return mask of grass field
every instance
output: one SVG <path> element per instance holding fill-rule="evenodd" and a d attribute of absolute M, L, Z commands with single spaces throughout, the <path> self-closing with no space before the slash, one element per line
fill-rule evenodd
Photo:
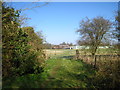
<path fill-rule="evenodd" d="M 64 49 L 46 49 L 45 52 L 46 53 L 48 57 L 53 58 L 64 58 L 64 56 L 74 56 L 76 52 L 74 51 L 76 50 Z"/>
<path fill-rule="evenodd" d="M 87 64 L 80 60 L 75 60 L 74 58 L 75 54 L 75 50 L 45 50 L 45 51 L 50 58 L 46 60 L 44 70 L 45 71 L 40 74 L 31 74 L 24 76 L 13 78 L 7 80 L 3 83 L 3 87 L 21 88 L 25 87 L 28 88 L 92 88 L 90 87 L 94 88 L 94 86 L 92 82 L 96 71 L 95 71 L 91 65 Z"/>
<path fill-rule="evenodd" d="M 45 50 L 44 50 L 47 55 L 51 57 L 60 56 L 64 56 L 62 55 L 68 56 L 73 55 L 73 57 L 76 53 L 76 50 L 74 49 L 47 49 Z M 98 49 L 96 53 L 96 55 L 116 55 L 117 51 L 118 50 L 112 49 Z M 91 55 L 91 54 L 88 49 L 80 49 L 79 51 L 80 55 Z"/>

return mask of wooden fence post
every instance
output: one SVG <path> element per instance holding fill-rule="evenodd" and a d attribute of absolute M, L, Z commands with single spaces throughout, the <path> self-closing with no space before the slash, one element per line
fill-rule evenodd
<path fill-rule="evenodd" d="M 79 57 L 79 53 L 80 54 L 78 49 L 77 51 L 76 49 L 76 58 L 78 61 Z"/>

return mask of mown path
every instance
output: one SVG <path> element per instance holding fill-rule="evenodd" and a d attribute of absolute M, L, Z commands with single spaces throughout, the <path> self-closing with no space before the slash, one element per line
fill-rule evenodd
<path fill-rule="evenodd" d="M 78 61 L 66 59 L 50 59 L 46 62 L 47 64 L 47 68 L 46 66 L 45 70 L 48 75 L 47 80 L 47 82 L 45 82 L 46 86 L 44 87 L 57 88 L 62 88 L 60 87 L 67 88 L 77 88 L 92 87 L 91 79 L 92 79 L 94 71 L 93 72 L 92 67 L 86 64 L 81 61 Z"/>
<path fill-rule="evenodd" d="M 68 54 L 69 51 L 64 52 L 66 53 L 61 53 L 61 56 L 60 54 L 56 55 L 55 56 L 50 58 L 51 59 L 46 60 L 46 64 L 44 70 L 45 71 L 41 73 L 43 74 L 32 74 L 24 76 L 19 77 L 12 79 L 6 83 L 11 83 L 6 87 L 20 88 L 18 87 L 35 88 L 82 88 L 93 87 L 92 83 L 91 81 L 94 76 L 95 71 L 93 70 L 92 66 L 88 65 L 83 62 L 79 60 L 74 60 L 71 55 L 73 55 L 73 53 Z"/>
<path fill-rule="evenodd" d="M 43 87 L 58 88 L 78 88 L 93 87 L 91 81 L 92 77 L 93 77 L 95 72 L 94 71 L 92 67 L 93 66 L 88 65 L 81 61 L 75 60 L 73 58 L 74 53 L 75 55 L 75 51 L 70 52 L 70 50 L 65 50 L 64 53 L 54 55 L 54 57 L 51 57 L 53 58 L 47 60 L 46 63 L 45 72 L 43 73 L 47 73 L 47 77 L 45 82 L 44 80 L 44 84 Z"/>

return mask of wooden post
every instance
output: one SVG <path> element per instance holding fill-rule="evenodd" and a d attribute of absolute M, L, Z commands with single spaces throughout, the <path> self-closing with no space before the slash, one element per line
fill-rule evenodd
<path fill-rule="evenodd" d="M 78 61 L 79 57 L 79 50 L 76 50 L 76 58 Z"/>

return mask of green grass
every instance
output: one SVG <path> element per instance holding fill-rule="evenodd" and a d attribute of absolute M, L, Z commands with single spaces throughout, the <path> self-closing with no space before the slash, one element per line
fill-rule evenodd
<path fill-rule="evenodd" d="M 96 56 L 97 54 L 100 55 L 98 54 L 103 55 L 112 55 L 117 54 L 115 53 L 119 51 L 116 49 L 110 48 L 108 49 L 97 49 Z M 84 49 L 82 50 L 88 54 L 91 54 L 89 50 L 89 49 L 84 50 L 86 49 Z M 80 51 L 82 51 L 81 49 Z M 83 54 L 83 53 L 82 52 L 82 54 Z"/>
<path fill-rule="evenodd" d="M 5 87 L 14 88 L 24 88 L 22 87 L 31 88 L 75 88 L 79 87 L 80 88 L 93 87 L 91 83 L 91 81 L 90 81 L 94 74 L 94 70 L 92 70 L 92 67 L 86 64 L 81 61 L 70 60 L 66 59 L 49 59 L 46 63 L 46 67 L 44 68 L 44 72 L 41 74 L 36 74 L 38 75 L 32 74 L 28 75 L 14 78 L 13 80 L 13 78 L 9 80 L 6 81 L 6 83 L 4 83 Z"/>
<path fill-rule="evenodd" d="M 91 81 L 94 76 L 95 72 L 91 66 L 79 60 L 76 60 L 72 59 L 72 55 L 74 55 L 75 51 L 74 49 L 71 53 L 70 50 L 65 50 L 63 53 L 59 54 L 53 55 L 53 57 L 47 60 L 46 59 L 46 64 L 44 68 L 44 72 L 43 72 L 40 74 L 31 74 L 19 77 L 14 77 L 3 81 L 3 88 L 24 88 L 22 87 L 31 88 L 81 88 L 94 87 Z"/>
<path fill-rule="evenodd" d="M 76 51 L 72 49 L 73 50 L 67 49 L 46 49 L 49 50 L 52 52 L 55 52 L 53 53 L 49 53 L 48 56 L 55 59 L 56 58 L 64 58 L 64 56 L 74 56 L 76 52 Z M 61 51 L 63 53 L 57 53 L 57 51 Z"/>
<path fill-rule="evenodd" d="M 62 87 L 66 88 L 73 87 L 71 88 L 78 87 L 82 88 L 90 86 L 90 81 L 89 81 L 93 75 L 94 71 L 93 71 L 91 66 L 85 64 L 81 61 L 72 60 L 66 59 L 49 59 L 47 62 L 47 68 L 46 66 L 45 70 L 49 75 L 49 82 L 48 82 L 50 86 L 51 84 L 53 85 L 49 87 L 57 87 L 61 88 Z M 51 82 L 52 81 L 54 82 Z M 92 88 L 92 85 L 91 86 Z"/>

